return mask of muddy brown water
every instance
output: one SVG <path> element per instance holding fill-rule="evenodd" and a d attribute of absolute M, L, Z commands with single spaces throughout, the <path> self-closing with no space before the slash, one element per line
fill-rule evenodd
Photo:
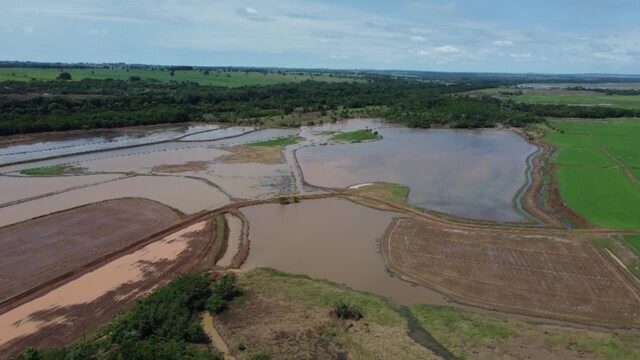
<path fill-rule="evenodd" d="M 0 164 L 4 164 L 18 161 L 33 160 L 54 156 L 67 155 L 82 152 L 145 144 L 177 138 L 190 134 L 199 133 L 206 134 L 211 131 L 218 129 L 218 125 L 208 125 L 149 127 L 144 127 L 119 130 L 96 130 L 84 132 L 76 132 L 65 139 L 37 141 L 3 147 L 0 146 Z"/>
<path fill-rule="evenodd" d="M 377 210 L 358 205 L 346 200 L 330 198 L 308 201 L 290 205 L 268 204 L 243 208 L 242 213 L 248 218 L 250 226 L 249 237 L 251 244 L 250 254 L 243 268 L 270 267 L 293 273 L 299 273 L 344 284 L 355 289 L 383 296 L 401 304 L 421 303 L 426 304 L 447 304 L 446 299 L 442 295 L 422 287 L 417 287 L 392 276 L 385 270 L 386 266 L 378 244 L 381 240 L 386 229 L 396 214 Z"/>
<path fill-rule="evenodd" d="M 306 147 L 297 151 L 297 156 L 306 181 L 312 184 L 327 187 L 345 187 L 355 184 L 376 181 L 398 183 L 410 186 L 409 202 L 417 206 L 444 212 L 466 218 L 501 221 L 520 221 L 524 219 L 513 209 L 512 200 L 518 189 L 525 183 L 526 157 L 537 149 L 511 131 L 482 130 L 422 130 L 402 128 L 379 128 L 379 132 L 383 137 L 381 141 Z"/>
<path fill-rule="evenodd" d="M 153 200 L 174 208 L 187 214 L 191 214 L 203 210 L 217 208 L 229 202 L 229 198 L 216 188 L 202 181 L 186 178 L 171 176 L 137 176 L 100 184 L 29 201 L 6 207 L 0 209 L 0 226 L 11 224 L 55 212 L 100 201 L 126 197 L 139 197 Z"/>
<path fill-rule="evenodd" d="M 107 175 L 60 176 L 54 177 L 38 177 L 16 176 L 14 177 L 0 176 L 0 205 L 1 206 L 24 199 L 40 196 L 61 191 L 72 188 L 87 186 L 116 179 L 122 175 L 105 174 Z"/>
<path fill-rule="evenodd" d="M 66 323 L 72 320 L 71 314 L 66 313 L 63 309 L 70 309 L 75 305 L 87 304 L 126 284 L 139 282 L 146 278 L 161 276 L 153 271 L 155 265 L 173 261 L 189 247 L 189 234 L 203 230 L 207 222 L 200 222 L 183 229 L 128 255 L 123 256 L 108 263 L 37 298 L 0 315 L 0 358 L 2 358 L 3 347 L 10 345 L 12 342 L 35 333 L 42 328 L 51 328 L 59 325 L 61 330 L 70 325 L 76 329 L 87 326 L 83 323 Z M 130 296 L 138 297 L 142 294 L 134 292 L 130 294 L 119 294 L 118 301 L 122 301 Z"/>

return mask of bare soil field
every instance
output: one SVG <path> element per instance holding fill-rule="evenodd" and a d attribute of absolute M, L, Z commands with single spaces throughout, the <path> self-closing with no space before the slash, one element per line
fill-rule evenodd
<path fill-rule="evenodd" d="M 174 211 L 164 205 L 148 200 L 132 198 L 105 201 L 46 216 L 0 229 L 0 271 L 2 281 L 0 281 L 0 303 L 12 297 L 100 258 L 105 255 L 124 247 L 176 221 L 178 217 Z"/>
<path fill-rule="evenodd" d="M 0 310 L 0 359 L 5 359 L 29 346 L 45 349 L 65 345 L 77 340 L 87 333 L 111 320 L 119 313 L 127 309 L 138 299 L 157 287 L 166 283 L 178 274 L 196 269 L 210 246 L 213 227 L 209 217 L 167 234 L 159 233 L 158 238 L 143 247 L 94 268 L 74 278 L 44 294 L 7 311 Z"/>
<path fill-rule="evenodd" d="M 271 164 L 279 164 L 285 161 L 282 146 L 266 147 L 259 147 L 247 145 L 241 145 L 237 146 L 224 148 L 231 154 L 222 156 L 219 160 L 226 163 L 248 163 Z"/>
<path fill-rule="evenodd" d="M 580 233 L 539 231 L 532 229 L 485 228 L 443 227 L 415 219 L 405 218 L 395 220 L 387 231 L 381 248 L 390 269 L 408 280 L 444 293 L 455 301 L 492 310 L 608 327 L 638 327 L 640 323 L 640 289 L 637 282 L 595 248 L 586 232 Z"/>

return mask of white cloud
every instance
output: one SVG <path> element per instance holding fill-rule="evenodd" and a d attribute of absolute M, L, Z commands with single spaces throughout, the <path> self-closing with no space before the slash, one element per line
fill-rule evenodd
<path fill-rule="evenodd" d="M 411 41 L 418 42 L 422 42 L 426 41 L 426 38 L 422 36 L 418 35 L 413 35 L 410 37 Z"/>
<path fill-rule="evenodd" d="M 451 54 L 460 53 L 461 51 L 457 47 L 450 45 L 443 45 L 445 46 L 435 47 L 434 50 L 435 52 L 443 54 Z"/>
<path fill-rule="evenodd" d="M 528 59 L 534 57 L 532 56 L 534 55 L 529 52 L 524 52 L 526 53 L 511 53 L 510 56 L 511 57 L 515 59 Z"/>
<path fill-rule="evenodd" d="M 430 53 L 429 52 L 425 50 L 422 50 L 418 52 L 418 55 L 421 56 L 428 56 Z"/>
<path fill-rule="evenodd" d="M 513 41 L 509 40 L 497 40 L 493 42 L 494 45 L 499 46 L 509 46 L 513 45 Z"/>
<path fill-rule="evenodd" d="M 256 9 L 252 7 L 243 7 L 245 8 L 238 9 L 238 13 L 243 16 L 249 19 L 249 20 L 261 22 L 268 22 L 276 20 L 274 19 L 260 14 L 260 12 Z"/>
<path fill-rule="evenodd" d="M 7 28 L 6 31 L 10 33 L 12 33 L 14 31 L 13 28 Z"/>
<path fill-rule="evenodd" d="M 24 28 L 24 32 L 28 34 L 30 34 L 34 32 L 34 29 L 30 26 L 25 26 Z"/>

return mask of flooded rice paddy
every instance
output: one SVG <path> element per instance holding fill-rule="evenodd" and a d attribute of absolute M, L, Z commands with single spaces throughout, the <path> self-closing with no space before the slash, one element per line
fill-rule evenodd
<path fill-rule="evenodd" d="M 537 149 L 511 131 L 431 130 L 419 130 L 403 128 L 379 128 L 379 133 L 384 137 L 380 141 L 361 143 L 306 147 L 299 150 L 296 154 L 306 181 L 311 184 L 326 187 L 345 187 L 359 183 L 377 181 L 403 184 L 410 186 L 409 202 L 414 205 L 472 219 L 504 221 L 520 221 L 524 219 L 513 208 L 513 198 L 519 188 L 525 184 L 526 157 Z"/>
<path fill-rule="evenodd" d="M 62 309 L 71 308 L 94 301 L 128 284 L 132 284 L 146 279 L 160 276 L 161 272 L 156 271 L 155 267 L 172 261 L 179 257 L 188 247 L 191 239 L 190 234 L 203 230 L 207 222 L 199 222 L 168 236 L 137 251 L 114 260 L 55 289 L 42 296 L 0 315 L 0 350 L 12 342 L 36 332 L 41 328 L 58 326 L 75 328 L 78 333 L 80 324 L 85 328 L 83 315 L 80 320 L 68 318 Z M 117 300 L 122 300 L 130 295 L 141 296 L 134 292 L 130 294 L 119 294 Z"/>
<path fill-rule="evenodd" d="M 147 144 L 181 138 L 186 135 L 200 133 L 205 134 L 210 131 L 218 129 L 218 125 L 208 125 L 173 126 L 169 127 L 165 126 L 144 127 L 118 130 L 97 130 L 89 132 L 75 132 L 71 135 L 65 135 L 63 139 L 47 141 L 31 141 L 25 144 L 11 145 L 0 148 L 0 164 L 6 164 L 14 162 L 32 160 L 84 152 Z M 96 135 L 87 135 L 87 133 Z"/>
<path fill-rule="evenodd" d="M 200 180 L 171 176 L 137 176 L 120 180 L 108 182 L 29 201 L 6 207 L 0 208 L 0 227 L 55 212 L 100 201 L 126 197 L 138 197 L 153 200 L 169 206 L 187 214 L 191 214 L 200 211 L 219 207 L 229 202 L 228 197 L 215 188 Z"/>
<path fill-rule="evenodd" d="M 344 284 L 355 289 L 373 293 L 387 297 L 402 304 L 420 303 L 431 304 L 446 304 L 444 297 L 425 288 L 413 286 L 397 278 L 393 277 L 387 272 L 384 260 L 379 248 L 379 244 L 386 229 L 396 214 L 377 210 L 358 205 L 346 200 L 331 198 L 303 202 L 289 205 L 269 204 L 249 207 L 242 209 L 242 213 L 248 218 L 250 226 L 249 235 L 251 246 L 249 257 L 243 267 L 247 269 L 258 267 L 272 267 L 286 272 L 299 273 Z"/>

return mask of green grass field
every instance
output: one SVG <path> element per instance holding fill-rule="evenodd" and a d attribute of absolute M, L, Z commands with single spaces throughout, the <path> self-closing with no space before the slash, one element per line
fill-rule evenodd
<path fill-rule="evenodd" d="M 554 121 L 553 126 L 557 131 L 547 136 L 546 140 L 560 149 L 559 154 L 553 161 L 559 167 L 557 173 L 561 197 L 568 206 L 597 226 L 626 229 L 640 228 L 640 190 L 640 184 L 637 180 L 640 173 L 636 167 L 640 164 L 640 147 L 636 145 L 640 135 L 640 119 L 606 120 L 594 121 Z"/>
<path fill-rule="evenodd" d="M 556 90 L 537 90 L 506 88 L 492 88 L 479 90 L 486 94 L 499 96 L 508 98 L 518 102 L 534 104 L 549 104 L 572 105 L 610 107 L 635 110 L 640 109 L 640 95 L 608 95 L 597 93 L 584 92 L 583 94 L 576 92 L 563 92 Z M 499 93 L 504 92 L 521 91 L 522 95 L 504 95 Z"/>
<path fill-rule="evenodd" d="M 626 235 L 628 236 L 624 236 L 623 240 L 624 244 L 628 247 L 639 257 L 640 257 L 640 235 Z"/>
<path fill-rule="evenodd" d="M 356 130 L 358 131 L 344 132 L 338 133 L 332 136 L 331 139 L 336 141 L 347 142 L 356 142 L 379 139 L 379 135 L 373 131 L 363 130 Z"/>
<path fill-rule="evenodd" d="M 52 166 L 50 167 L 32 168 L 19 171 L 21 174 L 31 176 L 55 176 L 64 174 L 68 169 L 66 166 Z"/>
<path fill-rule="evenodd" d="M 280 138 L 276 139 L 258 142 L 248 144 L 250 145 L 248 146 L 265 147 L 275 147 L 292 145 L 296 143 L 300 140 L 300 138 L 295 136 L 291 136 L 291 137 Z"/>
<path fill-rule="evenodd" d="M 325 74 L 291 74 L 247 72 L 242 71 L 236 72 L 224 72 L 210 71 L 210 75 L 206 75 L 201 71 L 176 70 L 174 76 L 170 76 L 170 71 L 143 69 L 132 69 L 128 71 L 124 69 L 64 69 L 72 75 L 72 80 L 81 80 L 85 78 L 127 80 L 132 76 L 137 76 L 143 79 L 152 79 L 162 81 L 186 81 L 195 82 L 201 85 L 232 87 L 251 85 L 269 85 L 292 82 L 299 82 L 307 80 L 313 80 L 329 82 L 335 82 L 356 81 L 356 79 Z M 32 79 L 41 80 L 55 80 L 60 73 L 60 69 L 20 68 L 0 68 L 0 81 L 28 81 Z"/>

